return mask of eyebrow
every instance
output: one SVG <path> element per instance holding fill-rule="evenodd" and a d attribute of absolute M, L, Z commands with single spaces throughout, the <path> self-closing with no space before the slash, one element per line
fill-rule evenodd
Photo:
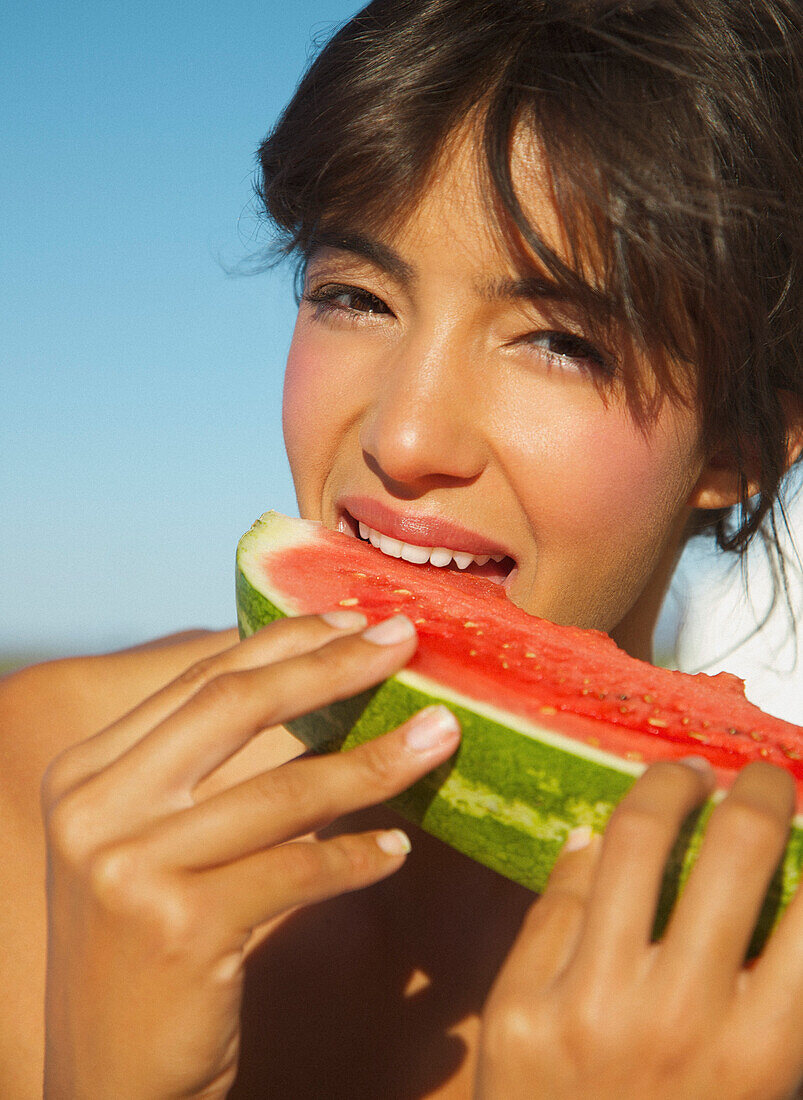
<path fill-rule="evenodd" d="M 387 272 L 400 282 L 408 285 L 416 282 L 416 270 L 405 261 L 392 248 L 373 238 L 356 231 L 333 228 L 322 228 L 316 231 L 308 252 L 308 263 L 318 249 L 327 248 L 351 253 L 369 261 Z"/>
<path fill-rule="evenodd" d="M 363 233 L 349 229 L 328 228 L 323 227 L 316 232 L 308 250 L 308 263 L 318 249 L 327 248 L 351 253 L 369 261 L 388 273 L 401 283 L 407 285 L 415 284 L 417 277 L 414 267 L 405 261 L 393 248 Z M 529 275 L 513 279 L 505 277 L 484 280 L 476 284 L 477 293 L 484 299 L 490 301 L 519 300 L 523 299 L 532 301 L 548 299 L 553 301 L 572 302 L 572 297 L 556 283 L 544 275 Z"/>
<path fill-rule="evenodd" d="M 505 278 L 489 280 L 479 284 L 477 288 L 481 296 L 488 300 L 513 300 L 522 299 L 533 300 L 550 299 L 555 301 L 568 302 L 573 301 L 572 297 L 555 282 L 544 276 L 533 275 L 513 279 Z"/>

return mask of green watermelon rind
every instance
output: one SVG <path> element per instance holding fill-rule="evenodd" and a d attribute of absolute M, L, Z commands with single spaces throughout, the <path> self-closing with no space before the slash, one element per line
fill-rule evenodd
<path fill-rule="evenodd" d="M 569 831 L 580 824 L 602 831 L 613 809 L 646 766 L 576 744 L 575 752 L 559 745 L 553 733 L 541 740 L 530 722 L 473 701 L 422 675 L 403 670 L 376 688 L 285 723 L 289 731 L 315 752 L 347 750 L 395 728 L 425 706 L 441 701 L 457 716 L 463 734 L 457 755 L 387 803 L 405 818 L 467 856 L 535 892 L 541 892 Z M 686 821 L 667 862 L 653 936 L 660 937 L 697 856 L 712 807 L 725 793 L 720 791 Z M 784 856 L 773 877 L 747 954 L 756 955 L 799 885 L 803 863 L 803 820 L 797 817 Z M 243 557 L 238 549 L 236 588 L 239 631 L 245 638 L 266 624 L 295 613 L 289 600 L 275 592 L 272 599 L 252 585 L 243 569 Z"/>

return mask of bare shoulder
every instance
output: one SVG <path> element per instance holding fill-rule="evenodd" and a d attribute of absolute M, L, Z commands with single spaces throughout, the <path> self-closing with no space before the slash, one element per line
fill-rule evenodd
<path fill-rule="evenodd" d="M 25 1100 L 41 1095 L 46 932 L 44 839 L 39 809 L 40 781 L 50 761 L 65 749 L 106 727 L 195 663 L 237 642 L 236 631 L 197 632 L 168 637 L 133 649 L 100 656 L 69 658 L 32 666 L 0 678 L 0 819 L 3 823 L 3 843 L 0 847 L 0 894 L 5 900 L 0 909 L 0 987 L 5 991 L 0 1006 L 0 1095 L 9 1100 Z"/>
<path fill-rule="evenodd" d="M 59 752 L 97 732 L 119 718 L 193 664 L 236 642 L 236 631 L 196 631 L 170 636 L 130 649 L 97 656 L 67 658 L 30 666 L 0 678 L 0 751 L 4 764 L 0 779 L 0 799 L 5 792 L 20 795 L 34 781 L 37 787 L 47 765 Z"/>

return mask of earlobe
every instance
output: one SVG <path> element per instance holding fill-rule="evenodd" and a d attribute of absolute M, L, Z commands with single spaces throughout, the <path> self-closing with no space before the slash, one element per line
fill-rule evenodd
<path fill-rule="evenodd" d="M 688 501 L 688 505 L 693 509 L 702 509 L 706 510 L 728 508 L 738 504 L 740 499 L 738 474 L 733 465 L 721 455 L 714 455 L 709 461 L 701 473 Z M 758 483 L 748 476 L 747 493 L 748 498 L 758 492 Z"/>
<path fill-rule="evenodd" d="M 688 505 L 693 509 L 718 509 L 732 507 L 740 502 L 738 474 L 730 453 L 720 451 L 711 456 L 705 465 L 689 498 Z M 787 438 L 785 470 L 790 468 L 803 451 L 803 399 L 783 389 L 779 394 L 787 425 Z M 751 470 L 748 461 L 747 476 L 747 497 L 752 496 L 759 492 L 759 482 L 755 470 Z"/>

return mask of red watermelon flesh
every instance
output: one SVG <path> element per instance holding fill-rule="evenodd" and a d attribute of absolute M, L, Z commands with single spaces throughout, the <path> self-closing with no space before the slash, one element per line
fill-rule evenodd
<path fill-rule="evenodd" d="M 798 809 L 803 808 L 803 728 L 764 713 L 745 698 L 743 681 L 727 673 L 691 675 L 659 668 L 630 657 L 603 632 L 559 625 L 531 616 L 512 603 L 501 586 L 479 577 L 389 558 L 366 542 L 318 526 L 314 541 L 264 555 L 261 563 L 266 583 L 291 594 L 298 613 L 318 613 L 338 607 L 357 606 L 374 622 L 401 610 L 417 624 L 419 647 L 408 667 L 469 696 L 525 717 L 589 745 L 633 761 L 648 762 L 693 754 L 705 756 L 717 770 L 719 786 L 729 786 L 737 770 L 752 760 L 764 760 L 790 771 L 798 784 Z"/>

